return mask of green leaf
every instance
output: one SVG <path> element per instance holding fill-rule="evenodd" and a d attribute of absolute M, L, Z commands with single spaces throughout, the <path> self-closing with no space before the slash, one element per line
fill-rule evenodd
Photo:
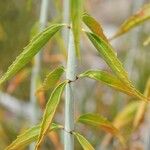
<path fill-rule="evenodd" d="M 46 105 L 46 106 L 43 117 L 42 121 L 41 128 L 37 143 L 36 144 L 36 148 L 34 149 L 38 150 L 40 146 L 40 145 L 44 138 L 46 134 L 47 133 L 50 126 L 52 122 L 52 120 L 55 114 L 57 108 L 60 101 L 61 96 L 63 92 L 65 86 L 67 82 L 65 81 L 63 82 L 56 87 L 52 93 Z"/>
<path fill-rule="evenodd" d="M 88 113 L 90 114 L 85 114 L 80 116 L 77 121 L 85 124 L 101 128 L 102 129 L 107 132 L 108 132 L 116 136 L 117 138 L 118 136 L 118 138 L 122 144 L 124 144 L 124 140 L 120 133 L 120 131 L 109 121 L 104 117 L 99 115 L 100 114 L 92 114 Z"/>
<path fill-rule="evenodd" d="M 44 90 L 48 90 L 53 87 L 55 86 L 55 85 L 58 81 L 61 76 L 64 72 L 64 70 L 65 72 L 64 67 L 61 66 L 57 68 L 52 71 L 48 74 L 44 80 L 43 84 L 42 85 L 37 91 L 38 92 L 42 90 L 43 91 Z"/>
<path fill-rule="evenodd" d="M 76 132 L 73 132 L 73 133 L 81 145 L 84 150 L 95 150 L 91 144 L 80 134 Z"/>
<path fill-rule="evenodd" d="M 82 17 L 81 19 L 83 8 L 83 0 L 71 0 L 71 19 L 73 32 L 74 38 L 75 47 L 77 56 L 80 56 L 79 48 L 80 38 L 81 27 L 81 23 Z"/>
<path fill-rule="evenodd" d="M 122 35 L 130 30 L 135 27 L 141 24 L 149 19 L 150 19 L 150 4 L 147 4 L 143 6 L 137 13 L 130 17 L 121 25 L 116 33 L 111 39 L 113 39 L 121 35 Z"/>
<path fill-rule="evenodd" d="M 4 149 L 6 150 L 17 150 L 28 145 L 29 144 L 35 141 L 37 141 L 39 133 L 40 133 L 40 125 L 38 125 L 36 126 L 31 128 L 27 130 L 18 136 L 16 140 L 11 143 L 7 148 Z M 56 124 L 52 123 L 49 129 L 49 132 L 56 129 L 62 128 L 61 126 Z"/>
<path fill-rule="evenodd" d="M 64 26 L 63 24 L 56 24 L 52 25 L 44 30 L 44 31 L 40 33 L 32 39 L 30 43 L 25 47 L 23 51 L 16 59 L 8 69 L 6 73 L 4 74 L 0 80 L 0 84 L 1 84 L 12 77 L 13 76 L 32 59 L 34 55 L 36 55 L 40 50 L 48 41 L 52 36 Z"/>
<path fill-rule="evenodd" d="M 146 46 L 150 44 L 150 37 L 149 37 L 144 41 L 143 45 Z"/>
<path fill-rule="evenodd" d="M 77 77 L 87 77 L 95 80 L 100 81 L 111 87 L 113 87 L 113 88 L 129 95 L 132 95 L 133 96 L 132 92 L 130 92 L 130 90 L 117 78 L 113 75 L 110 74 L 105 71 L 97 70 L 89 70 L 85 72 L 84 72 Z"/>
<path fill-rule="evenodd" d="M 112 70 L 124 85 L 129 88 L 131 92 L 137 97 L 142 100 L 145 100 L 146 102 L 147 98 L 145 96 L 138 91 L 136 89 L 132 84 L 130 80 L 128 79 L 128 75 L 126 71 L 124 69 L 121 63 L 117 57 L 116 54 L 111 45 L 104 40 L 103 39 L 103 38 L 93 33 L 87 32 L 86 33 L 88 37 L 91 41 L 97 50 L 100 54 L 101 56 Z"/>
<path fill-rule="evenodd" d="M 103 30 L 99 22 L 96 21 L 93 17 L 86 13 L 84 13 L 82 17 L 83 22 L 88 26 L 91 31 L 99 36 L 101 36 L 104 40 L 108 42 L 108 40 L 106 36 L 104 35 Z"/>

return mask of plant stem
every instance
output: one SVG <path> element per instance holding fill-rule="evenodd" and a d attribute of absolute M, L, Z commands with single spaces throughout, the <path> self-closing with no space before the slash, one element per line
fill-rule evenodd
<path fill-rule="evenodd" d="M 32 124 L 35 124 L 37 122 L 37 118 L 36 103 L 35 91 L 37 87 L 37 79 L 38 81 L 41 65 L 41 52 L 40 52 L 35 56 L 34 60 L 34 64 L 32 70 L 31 79 L 31 83 L 30 98 L 31 104 L 33 107 L 33 112 L 31 122 L 32 120 Z M 42 31 L 46 26 L 47 22 L 47 18 L 48 2 L 50 0 L 42 0 L 41 8 L 40 12 L 39 25 L 39 31 Z"/>
<path fill-rule="evenodd" d="M 67 24 L 70 24 L 70 0 L 64 0 L 63 3 L 63 11 L 64 9 L 63 14 L 63 22 Z M 68 33 L 69 35 L 68 31 L 70 31 L 66 28 L 64 28 L 63 32 L 62 30 L 62 35 L 64 39 L 66 45 L 68 42 L 68 37 L 69 37 Z"/>
<path fill-rule="evenodd" d="M 74 91 L 74 82 L 70 82 L 66 84 L 65 102 L 65 120 L 64 143 L 64 150 L 73 150 L 74 148 L 74 137 L 71 132 L 74 130 L 74 99 L 73 95 Z M 64 29 L 62 34 L 65 42 L 65 44 L 68 49 L 68 57 L 67 64 L 66 79 L 70 80 L 71 81 L 75 81 L 76 79 L 76 65 L 77 67 L 76 58 L 76 54 L 75 50 L 74 39 L 73 34 L 71 28 L 69 31 L 66 27 L 66 29 Z M 70 0 L 64 0 L 63 3 L 64 4 L 63 7 L 64 12 L 63 13 L 63 22 L 67 24 L 70 24 Z"/>
<path fill-rule="evenodd" d="M 42 53 L 40 52 L 35 56 L 34 60 L 34 64 L 32 70 L 31 78 L 30 93 L 30 100 L 32 108 L 33 112 L 32 110 L 31 124 L 33 125 L 37 123 L 38 115 L 38 111 L 36 106 L 36 102 L 37 100 L 35 96 L 35 92 L 37 87 L 37 81 L 39 77 L 41 66 L 41 59 Z M 45 30 L 43 29 L 46 27 L 47 23 L 47 19 L 48 15 L 47 14 L 48 10 L 48 6 L 49 0 L 42 0 L 40 13 L 39 24 L 39 31 Z M 30 148 L 31 150 L 34 149 L 34 144 L 30 145 Z"/>
<path fill-rule="evenodd" d="M 74 148 L 74 137 L 71 133 L 74 129 L 74 99 L 73 95 L 74 89 L 74 82 L 69 82 L 66 86 L 65 109 L 65 124 L 64 141 L 64 150 L 73 150 Z M 74 43 L 73 34 L 71 30 L 70 29 L 69 36 L 68 54 L 67 67 L 66 76 L 66 80 L 67 79 L 71 81 L 75 81 L 76 79 L 76 56 Z"/>

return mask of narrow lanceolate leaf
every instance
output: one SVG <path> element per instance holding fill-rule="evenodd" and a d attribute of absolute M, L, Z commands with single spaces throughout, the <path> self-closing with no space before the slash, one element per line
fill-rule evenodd
<path fill-rule="evenodd" d="M 140 99 L 143 100 L 147 100 L 147 98 L 142 95 L 144 94 L 142 94 L 135 89 L 133 85 L 132 86 L 130 79 L 129 81 L 127 73 L 124 69 L 121 62 L 119 60 L 116 55 L 114 50 L 113 49 L 111 45 L 104 40 L 103 39 L 103 38 L 93 33 L 87 32 L 86 33 L 88 37 L 91 41 L 100 54 L 101 56 L 109 66 L 116 75 L 125 86 L 128 87 L 133 94 L 134 95 Z"/>
<path fill-rule="evenodd" d="M 38 125 L 36 126 L 31 128 L 27 130 L 23 133 L 18 136 L 16 140 L 11 143 L 7 148 L 4 149 L 6 150 L 17 150 L 22 148 L 33 142 L 37 141 L 39 133 L 40 133 L 40 125 Z M 57 129 L 62 128 L 62 126 L 52 123 L 48 131 L 50 132 L 51 131 Z"/>
<path fill-rule="evenodd" d="M 4 74 L 0 80 L 0 84 L 1 84 L 12 77 L 13 76 L 32 59 L 34 55 L 36 55 L 40 50 L 48 41 L 53 35 L 63 27 L 63 24 L 55 24 L 45 29 L 45 30 L 34 37 L 29 44 L 29 45 L 26 46 L 23 51 L 16 59 L 13 63 L 8 69 L 6 73 Z"/>
<path fill-rule="evenodd" d="M 74 40 L 76 51 L 77 56 L 79 56 L 79 49 L 80 37 L 81 27 L 81 23 L 82 17 L 81 19 L 83 7 L 83 0 L 71 0 L 71 19 L 73 32 L 74 36 Z"/>
<path fill-rule="evenodd" d="M 146 5 L 140 9 L 137 13 L 130 17 L 121 25 L 116 33 L 111 39 L 113 39 L 127 32 L 131 29 L 139 25 L 149 19 L 150 19 L 150 4 L 148 4 Z"/>
<path fill-rule="evenodd" d="M 150 37 L 149 37 L 144 41 L 143 45 L 146 46 L 150 44 Z"/>
<path fill-rule="evenodd" d="M 105 71 L 97 70 L 89 70 L 79 75 L 78 77 L 87 77 L 95 80 L 100 81 L 111 87 L 113 87 L 113 88 L 129 95 L 132 95 L 133 96 L 132 92 L 128 89 L 129 88 L 125 86 L 118 78 L 113 75 L 110 74 Z"/>
<path fill-rule="evenodd" d="M 144 102 L 141 102 L 139 107 L 136 113 L 133 124 L 134 128 L 137 128 L 140 124 L 144 117 L 145 113 L 147 109 L 148 103 L 143 101 Z M 150 77 L 147 82 L 146 87 L 144 93 L 144 94 L 146 97 L 150 97 Z"/>
<path fill-rule="evenodd" d="M 36 144 L 36 148 L 34 149 L 38 150 L 40 146 L 40 145 L 48 131 L 49 128 L 52 122 L 52 120 L 55 114 L 57 108 L 60 101 L 61 96 L 63 92 L 65 86 L 67 82 L 65 80 L 64 82 L 60 84 L 55 88 L 50 97 L 47 103 L 44 113 L 42 121 L 41 128 L 37 143 Z"/>
<path fill-rule="evenodd" d="M 48 90 L 53 87 L 54 87 L 56 83 L 57 83 L 61 76 L 64 72 L 64 67 L 61 66 L 57 68 L 50 72 L 46 77 L 42 85 L 37 91 L 38 92 L 42 90 L 43 91 L 44 90 Z"/>
<path fill-rule="evenodd" d="M 73 132 L 73 133 L 82 147 L 83 149 L 84 150 L 95 150 L 91 144 L 87 141 L 88 140 L 84 138 L 86 137 L 84 137 L 80 134 L 76 132 Z"/>
<path fill-rule="evenodd" d="M 106 36 L 104 35 L 103 30 L 99 22 L 96 21 L 93 17 L 86 13 L 84 13 L 82 17 L 83 22 L 86 24 L 91 31 L 99 36 L 101 36 L 104 40 L 108 42 L 108 40 Z"/>
<path fill-rule="evenodd" d="M 102 129 L 107 132 L 108 132 L 114 135 L 119 138 L 120 142 L 123 143 L 124 143 L 124 140 L 119 131 L 112 123 L 102 116 L 101 116 L 98 114 L 85 114 L 81 116 L 80 116 L 77 121 L 85 124 L 101 128 Z"/>
<path fill-rule="evenodd" d="M 115 126 L 119 129 L 120 129 L 132 121 L 133 121 L 133 120 L 138 109 L 140 105 L 140 101 L 135 101 L 130 103 L 122 110 L 122 111 L 118 113 L 118 114 L 115 118 L 113 122 L 114 126 Z"/>

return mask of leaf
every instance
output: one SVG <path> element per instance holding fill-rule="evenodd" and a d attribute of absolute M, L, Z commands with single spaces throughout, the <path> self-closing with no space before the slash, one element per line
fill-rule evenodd
<path fill-rule="evenodd" d="M 135 101 L 130 103 L 122 110 L 122 111 L 118 113 L 113 122 L 114 126 L 115 126 L 119 129 L 122 128 L 130 122 L 133 121 L 133 120 L 135 116 L 135 112 L 136 114 L 138 107 L 139 109 L 140 103 L 139 101 Z"/>
<path fill-rule="evenodd" d="M 140 105 L 137 110 L 133 123 L 134 128 L 137 128 L 141 122 L 144 117 L 145 113 L 147 109 L 146 110 L 148 103 L 143 101 L 143 102 L 140 103 Z M 146 97 L 150 97 L 150 77 L 147 82 L 146 87 L 144 93 L 144 94 Z"/>
<path fill-rule="evenodd" d="M 73 133 L 81 145 L 84 150 L 95 150 L 91 144 L 80 134 L 76 132 L 73 132 Z"/>
<path fill-rule="evenodd" d="M 149 37 L 144 41 L 143 45 L 146 46 L 150 44 L 150 37 Z"/>
<path fill-rule="evenodd" d="M 51 88 L 55 86 L 55 85 L 58 81 L 61 76 L 64 72 L 64 67 L 61 66 L 57 68 L 52 71 L 48 74 L 44 80 L 43 84 L 42 85 L 37 91 L 38 92 L 45 90 L 49 90 Z"/>
<path fill-rule="evenodd" d="M 44 138 L 46 134 L 47 133 L 50 126 L 52 122 L 52 120 L 55 114 L 57 108 L 60 101 L 61 96 L 63 92 L 65 86 L 67 82 L 65 81 L 63 82 L 56 87 L 52 93 L 46 105 L 46 106 L 43 117 L 42 121 L 41 128 L 37 143 L 36 144 L 36 148 L 34 149 L 38 150 L 40 146 L 40 145 Z"/>
<path fill-rule="evenodd" d="M 71 19 L 73 32 L 74 38 L 75 47 L 77 56 L 80 56 L 79 49 L 80 37 L 81 27 L 81 23 L 82 17 L 81 19 L 83 7 L 83 0 L 71 0 Z"/>
<path fill-rule="evenodd" d="M 52 25 L 47 28 L 42 32 L 40 33 L 32 39 L 30 43 L 25 47 L 23 51 L 16 59 L 8 69 L 6 73 L 4 74 L 0 80 L 0 84 L 1 84 L 12 77 L 13 76 L 32 59 L 34 55 L 39 52 L 41 48 L 45 45 L 52 36 L 64 26 L 63 24 L 56 24 Z"/>
<path fill-rule="evenodd" d="M 105 41 L 104 41 L 102 37 L 96 35 L 96 34 L 88 32 L 86 32 L 86 33 L 88 37 L 91 41 L 100 54 L 101 56 L 112 70 L 124 85 L 129 88 L 131 92 L 137 97 L 142 100 L 145 100 L 146 102 L 147 98 L 145 96 L 135 89 L 135 88 L 132 84 L 130 80 L 128 79 L 128 75 L 126 71 L 124 69 L 121 63 L 117 57 L 115 53 L 115 52 L 110 44 Z"/>
<path fill-rule="evenodd" d="M 120 133 L 120 131 L 109 121 L 104 117 L 99 115 L 100 114 L 83 114 L 85 115 L 81 115 L 78 119 L 77 121 L 85 124 L 101 128 L 102 129 L 105 131 L 114 135 L 117 137 L 118 137 L 118 138 L 122 144 L 124 144 L 124 140 Z"/>
<path fill-rule="evenodd" d="M 115 89 L 120 91 L 129 95 L 133 95 L 131 91 L 130 93 L 130 90 L 118 79 L 113 75 L 110 74 L 105 71 L 97 70 L 89 70 L 85 72 L 84 72 L 77 77 L 86 77 L 99 81 L 101 81 L 107 85 L 114 88 Z"/>
<path fill-rule="evenodd" d="M 108 43 L 108 40 L 106 36 L 104 35 L 103 30 L 101 26 L 93 17 L 86 13 L 84 13 L 82 18 L 83 22 L 87 25 L 92 32 L 103 38 L 103 40 L 107 41 Z"/>
<path fill-rule="evenodd" d="M 137 13 L 130 17 L 120 26 L 118 30 L 115 34 L 111 39 L 111 40 L 117 37 L 122 35 L 130 30 L 135 27 L 141 24 L 149 19 L 150 19 L 150 4 L 147 4 L 143 6 Z"/>
<path fill-rule="evenodd" d="M 40 132 L 40 125 L 38 125 L 36 126 L 31 128 L 27 130 L 23 133 L 18 136 L 16 140 L 11 143 L 7 148 L 4 149 L 6 150 L 17 150 L 21 148 L 22 147 L 24 147 L 33 142 L 37 140 L 38 138 L 38 136 Z M 61 126 L 56 124 L 52 123 L 49 129 L 49 132 L 56 129 L 62 128 Z"/>

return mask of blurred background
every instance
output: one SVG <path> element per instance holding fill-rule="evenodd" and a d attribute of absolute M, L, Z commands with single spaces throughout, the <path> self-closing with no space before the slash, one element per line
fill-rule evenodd
<path fill-rule="evenodd" d="M 101 83 L 99 83 L 89 79 L 83 79 L 76 82 L 75 100 L 76 104 L 76 117 L 84 113 L 92 112 L 101 114 L 113 122 L 118 115 L 129 105 L 129 110 L 125 119 L 119 120 L 123 125 L 119 128 L 127 140 L 128 150 L 149 150 L 150 147 L 148 139 L 150 138 L 150 119 L 148 107 L 144 111 L 142 119 L 140 123 L 136 129 L 133 128 L 133 122 L 137 109 L 136 105 L 138 101 L 133 101 L 134 99 L 110 88 Z M 0 150 L 2 150 L 12 142 L 16 138 L 18 134 L 40 121 L 41 115 L 51 91 L 41 93 L 36 97 L 31 95 L 31 91 L 36 92 L 36 89 L 32 89 L 33 76 L 32 72 L 35 64 L 35 60 L 33 60 L 14 77 L 2 86 L 0 88 Z M 24 47 L 28 44 L 31 38 L 40 30 L 39 24 L 42 1 L 40 0 L 0 0 L 0 77 L 6 71 L 9 66 L 22 51 Z M 128 33 L 112 41 L 111 42 L 125 68 L 128 72 L 131 80 L 137 88 L 143 93 L 150 74 L 150 52 L 149 50 L 150 46 L 143 46 L 143 42 L 150 35 L 149 20 L 142 25 L 132 30 Z M 85 0 L 84 9 L 93 17 L 100 22 L 107 36 L 110 37 L 114 34 L 117 29 L 129 16 L 133 14 L 142 6 L 150 1 L 146 0 Z M 66 50 L 63 38 L 62 37 L 62 33 L 60 32 L 52 38 L 52 40 L 43 48 L 40 60 L 41 67 L 40 67 L 38 76 L 37 87 L 41 84 L 48 72 L 58 66 L 66 63 Z M 88 69 L 98 69 L 110 71 L 110 70 L 106 63 L 100 58 L 95 49 L 85 35 L 82 33 L 81 42 L 81 62 L 78 63 L 78 74 Z M 78 130 L 89 139 L 97 150 L 121 150 L 121 149 L 117 140 L 101 130 L 78 124 L 76 128 Z M 63 0 L 49 0 L 47 14 L 46 27 L 49 23 L 56 22 L 63 22 Z M 43 146 L 43 150 L 63 150 L 63 140 L 61 132 L 53 132 L 48 135 Z M 54 121 L 62 124 L 64 123 L 64 100 L 62 100 Z M 75 148 L 77 150 L 81 149 L 80 145 L 76 141 Z M 35 101 L 30 100 L 34 97 Z M 24 149 L 32 149 L 28 147 Z"/>

